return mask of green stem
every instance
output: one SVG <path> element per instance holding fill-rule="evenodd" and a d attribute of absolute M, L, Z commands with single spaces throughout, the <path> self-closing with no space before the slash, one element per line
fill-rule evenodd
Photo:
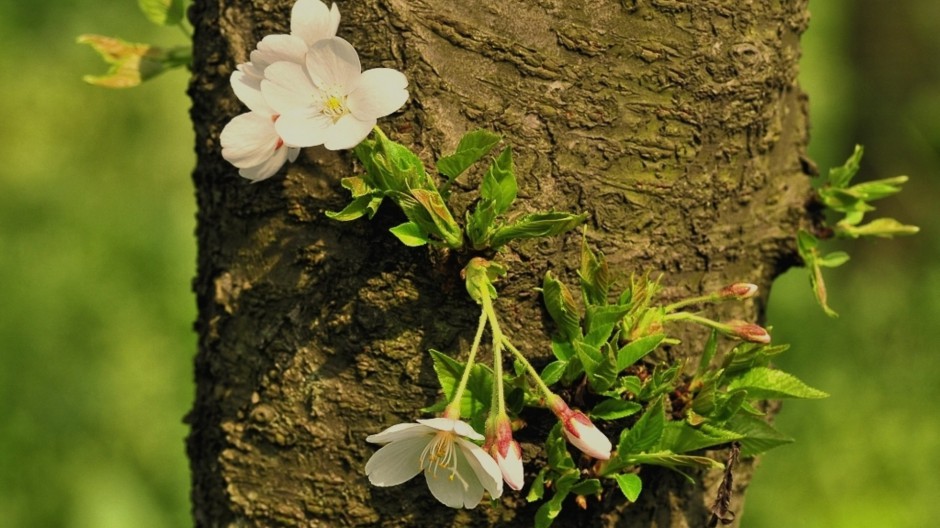
<path fill-rule="evenodd" d="M 503 370 L 502 351 L 504 336 L 499 325 L 488 289 L 489 288 L 481 288 L 481 296 L 483 311 L 483 316 L 489 321 L 492 335 L 493 351 L 494 381 L 494 386 L 491 407 L 496 409 L 496 416 L 502 416 L 506 414 L 503 380 Z"/>
<path fill-rule="evenodd" d="M 470 375 L 485 327 L 487 320 L 485 309 L 481 314 L 478 326 L 461 379 L 451 401 L 445 409 L 443 415 L 448 418 L 455 419 L 460 419 L 461 415 L 461 404 L 462 396 L 468 383 Z"/>
<path fill-rule="evenodd" d="M 675 312 L 677 313 L 667 314 L 664 318 L 665 321 L 687 321 L 700 324 L 707 327 L 712 328 L 724 333 L 733 332 L 728 326 L 695 314 L 687 312 Z"/>
<path fill-rule="evenodd" d="M 685 299 L 666 306 L 664 309 L 667 314 L 681 308 L 683 308 L 690 305 L 702 303 L 708 303 L 717 301 L 721 299 L 720 295 L 714 293 L 701 296 Z"/>

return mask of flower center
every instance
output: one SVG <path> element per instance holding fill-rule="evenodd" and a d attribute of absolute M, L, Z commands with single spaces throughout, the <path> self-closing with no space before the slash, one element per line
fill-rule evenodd
<path fill-rule="evenodd" d="M 322 110 L 323 114 L 331 118 L 334 124 L 335 123 L 344 116 L 350 113 L 350 112 L 346 105 L 346 101 L 347 97 L 338 93 L 335 91 L 328 91 L 324 96 L 322 100 Z"/>
<path fill-rule="evenodd" d="M 434 439 L 428 443 L 420 455 L 419 462 L 422 468 L 426 471 L 431 471 L 432 476 L 437 477 L 438 468 L 450 471 L 448 477 L 450 480 L 459 479 L 466 490 L 468 483 L 459 475 L 457 465 L 458 457 L 455 445 L 455 434 L 450 431 L 441 431 L 436 433 Z"/>

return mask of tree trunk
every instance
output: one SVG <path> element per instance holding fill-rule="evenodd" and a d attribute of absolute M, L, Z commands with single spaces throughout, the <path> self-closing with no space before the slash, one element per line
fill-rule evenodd
<path fill-rule="evenodd" d="M 499 132 L 515 150 L 521 209 L 590 211 L 588 242 L 607 255 L 613 270 L 662 273 L 667 297 L 698 293 L 741 280 L 760 284 L 764 296 L 720 315 L 759 318 L 772 280 L 794 261 L 796 229 L 808 220 L 809 181 L 804 172 L 807 131 L 805 98 L 796 84 L 800 36 L 808 21 L 805 1 L 549 0 L 362 0 L 338 3 L 343 16 L 339 33 L 358 49 L 365 68 L 387 66 L 404 70 L 412 97 L 402 113 L 379 122 L 392 138 L 414 147 L 429 164 L 469 130 L 482 127 Z M 364 438 L 396 422 L 411 421 L 438 396 L 428 348 L 465 355 L 480 312 L 464 293 L 456 262 L 428 250 L 403 248 L 386 230 L 403 219 L 387 204 L 372 222 L 335 223 L 323 211 L 342 209 L 346 200 L 338 179 L 355 174 L 350 155 L 313 148 L 275 178 L 251 186 L 221 159 L 218 135 L 227 120 L 243 110 L 229 87 L 228 76 L 266 33 L 286 33 L 292 0 L 196 0 L 190 15 L 196 28 L 192 118 L 197 132 L 198 274 L 194 286 L 198 299 L 197 398 L 189 418 L 194 510 L 196 526 L 531 526 L 535 507 L 509 489 L 499 505 L 458 512 L 439 505 L 419 480 L 392 488 L 370 487 L 362 468 L 374 449 Z M 508 322 L 505 330 L 538 365 L 548 360 L 551 325 L 534 290 L 548 268 L 571 283 L 578 260 L 580 233 L 517 246 L 504 256 L 511 273 L 501 281 L 497 310 Z M 556 526 L 705 527 L 718 478 L 707 474 L 697 487 L 667 472 L 644 469 L 644 491 L 635 505 L 610 489 L 586 510 L 568 505 Z M 549 413 L 531 413 L 520 439 L 538 443 L 555 420 Z M 736 468 L 734 509 L 739 511 L 752 464 Z M 537 444 L 524 442 L 528 481 L 533 477 Z M 694 346 L 671 349 L 672 358 L 699 353 Z"/>

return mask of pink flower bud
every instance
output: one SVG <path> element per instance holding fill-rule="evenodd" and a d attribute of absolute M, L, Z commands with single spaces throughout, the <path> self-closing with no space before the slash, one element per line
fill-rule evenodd
<path fill-rule="evenodd" d="M 728 325 L 731 329 L 733 335 L 745 341 L 763 344 L 767 344 L 771 342 L 771 337 L 767 330 L 760 326 L 752 323 L 748 323 L 741 321 L 731 321 Z"/>
<path fill-rule="evenodd" d="M 548 402 L 550 408 L 561 421 L 563 426 L 562 430 L 569 442 L 587 455 L 602 460 L 609 460 L 612 449 L 612 445 L 608 438 L 592 423 L 588 417 L 579 411 L 575 411 L 569 408 L 561 398 L 556 396 Z"/>
<path fill-rule="evenodd" d="M 495 459 L 500 470 L 504 481 L 514 490 L 520 490 L 524 483 L 524 471 L 521 447 L 512 437 L 512 431 L 509 419 L 504 415 L 495 419 L 495 423 L 488 424 L 484 449 Z"/>
<path fill-rule="evenodd" d="M 750 298 L 756 295 L 758 291 L 758 286 L 750 283 L 734 283 L 720 290 L 719 295 L 723 298 L 733 298 L 741 300 Z"/>

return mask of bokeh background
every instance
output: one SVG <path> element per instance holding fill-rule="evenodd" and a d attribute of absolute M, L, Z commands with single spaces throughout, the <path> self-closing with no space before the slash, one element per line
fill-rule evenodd
<path fill-rule="evenodd" d="M 195 304 L 189 286 L 195 269 L 194 202 L 189 174 L 194 162 L 184 72 L 173 72 L 133 90 L 111 91 L 82 84 L 81 75 L 104 71 L 91 49 L 73 43 L 79 33 L 97 33 L 171 46 L 186 41 L 176 30 L 154 28 L 138 13 L 135 1 L 62 0 L 55 2 L 5 2 L 0 5 L 0 67 L 3 77 L 0 135 L 0 528 L 165 528 L 190 526 L 184 416 L 192 402 Z M 751 488 L 742 520 L 743 527 L 916 528 L 936 525 L 940 514 L 940 291 L 940 212 L 935 204 L 940 192 L 940 3 L 935 0 L 811 0 L 812 24 L 804 39 L 803 86 L 810 95 L 813 129 L 811 155 L 822 169 L 842 163 L 856 142 L 867 145 L 861 180 L 907 174 L 913 178 L 901 196 L 882 202 L 878 212 L 923 227 L 917 237 L 850 243 L 851 263 L 827 274 L 832 304 L 842 318 L 828 320 L 814 304 L 804 270 L 791 270 L 773 286 L 769 314 L 777 340 L 794 345 L 780 360 L 781 366 L 833 395 L 829 400 L 787 403 L 776 424 L 799 441 L 765 456 Z"/>

